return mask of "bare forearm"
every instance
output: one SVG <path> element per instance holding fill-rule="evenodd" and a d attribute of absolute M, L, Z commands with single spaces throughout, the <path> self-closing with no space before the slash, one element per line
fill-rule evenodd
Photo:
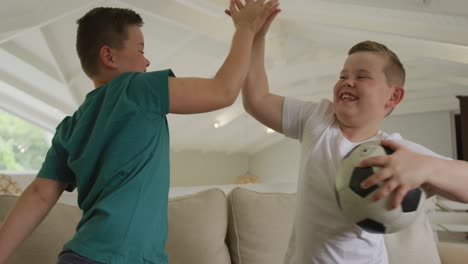
<path fill-rule="evenodd" d="M 252 50 L 252 58 L 249 72 L 247 76 L 246 84 L 242 92 L 243 96 L 243 103 L 245 108 L 249 113 L 251 110 L 251 106 L 255 101 L 269 93 L 268 82 L 264 61 L 265 57 L 265 37 L 260 37 L 255 39 Z"/>
<path fill-rule="evenodd" d="M 433 173 L 429 179 L 429 184 L 442 192 L 441 195 L 446 196 L 459 202 L 468 203 L 468 162 L 456 160 L 446 160 L 438 159 L 434 158 L 432 165 L 434 168 Z"/>
<path fill-rule="evenodd" d="M 16 249 L 22 241 L 26 239 L 45 217 L 53 206 L 56 200 L 44 200 L 40 194 L 35 184 L 31 184 L 18 199 L 3 223 L 0 227 L 0 263 L 5 263 L 8 258 Z"/>
<path fill-rule="evenodd" d="M 250 29 L 241 27 L 236 30 L 233 38 L 230 51 L 226 59 L 221 67 L 215 75 L 215 80 L 219 80 L 224 93 L 229 95 L 227 96 L 235 100 L 246 79 L 250 63 L 251 49 L 254 36 L 254 32 Z"/>

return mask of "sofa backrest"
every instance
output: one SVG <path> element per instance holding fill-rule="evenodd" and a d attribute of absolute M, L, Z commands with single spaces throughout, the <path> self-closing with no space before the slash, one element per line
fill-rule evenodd
<path fill-rule="evenodd" d="M 288 247 L 289 240 L 293 225 L 295 206 L 295 194 L 283 193 L 263 193 L 236 187 L 229 195 L 229 199 L 228 244 L 230 251 L 233 264 L 282 264 Z"/>
<path fill-rule="evenodd" d="M 209 189 L 195 194 L 172 198 L 169 203 L 169 210 L 168 214 L 169 222 L 169 233 L 166 248 L 170 264 L 185 264 L 189 263 L 198 264 L 209 263 L 226 264 L 230 264 L 230 255 L 225 242 L 228 221 L 226 197 L 223 191 L 216 189 Z"/>
<path fill-rule="evenodd" d="M 247 189 L 232 185 L 219 188 L 208 187 L 186 188 L 174 188 L 171 192 L 171 198 L 169 204 L 169 235 L 166 247 L 171 264 L 187 263 L 196 264 L 214 263 L 219 264 L 260 264 L 282 264 L 291 233 L 295 206 L 294 185 L 284 186 L 247 185 Z M 21 246 L 9 263 L 14 264 L 34 263 L 39 264 L 55 263 L 64 243 L 72 237 L 81 215 L 80 210 L 75 206 L 57 204 L 43 222 Z M 426 263 L 433 264 L 440 263 L 437 249 L 432 230 L 427 220 L 427 214 L 422 214 L 418 220 L 408 229 L 398 233 L 384 236 L 389 255 L 389 264 L 414 263 Z M 17 198 L 13 196 L 0 196 L 0 222 Z"/>

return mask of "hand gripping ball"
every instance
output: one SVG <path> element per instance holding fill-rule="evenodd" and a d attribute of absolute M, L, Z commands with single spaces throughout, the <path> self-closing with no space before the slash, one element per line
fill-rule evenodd
<path fill-rule="evenodd" d="M 337 172 L 336 185 L 336 191 L 338 203 L 345 217 L 366 231 L 372 233 L 392 233 L 397 232 L 407 227 L 414 222 L 417 216 L 423 209 L 426 196 L 424 191 L 420 188 L 410 190 L 403 199 L 401 206 L 390 210 L 389 207 L 393 197 L 393 193 L 375 203 L 372 199 L 372 194 L 385 183 L 383 182 L 365 189 L 361 188 L 361 183 L 375 172 L 381 168 L 377 167 L 359 167 L 360 161 L 370 157 L 391 154 L 392 150 L 381 145 L 376 141 L 362 143 L 356 147 L 347 154 L 341 162 Z"/>

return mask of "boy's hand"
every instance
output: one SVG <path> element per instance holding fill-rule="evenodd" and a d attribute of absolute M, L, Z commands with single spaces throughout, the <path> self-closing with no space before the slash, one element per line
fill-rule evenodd
<path fill-rule="evenodd" d="M 261 31 L 264 37 L 271 23 L 274 18 L 280 11 L 278 8 L 279 4 L 279 0 L 270 0 L 265 3 L 265 0 L 246 0 L 245 6 L 240 0 L 231 0 L 229 9 L 224 12 L 232 17 L 234 23 L 236 28 L 240 28 L 244 27 L 250 29 L 255 35 Z"/>
<path fill-rule="evenodd" d="M 394 154 L 368 158 L 360 163 L 360 166 L 365 167 L 376 166 L 382 168 L 363 182 L 361 186 L 367 188 L 384 181 L 383 186 L 372 196 L 375 201 L 379 200 L 394 192 L 394 197 L 391 204 L 391 208 L 395 208 L 399 206 L 409 190 L 419 187 L 424 183 L 428 181 L 431 174 L 431 157 L 415 153 L 407 149 L 402 145 L 393 141 L 387 140 L 383 140 L 381 144 L 394 150 Z"/>
<path fill-rule="evenodd" d="M 277 14 L 281 12 L 281 9 L 276 8 L 270 16 L 268 16 L 266 20 L 260 29 L 255 36 L 255 38 L 264 38 L 266 35 L 269 29 L 272 22 L 277 15 Z"/>

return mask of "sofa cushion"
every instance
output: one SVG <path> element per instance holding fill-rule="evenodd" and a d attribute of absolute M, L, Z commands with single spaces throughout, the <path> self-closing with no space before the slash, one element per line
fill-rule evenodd
<path fill-rule="evenodd" d="M 56 263 L 58 254 L 62 249 L 64 244 L 71 239 L 75 232 L 75 229 L 81 217 L 81 212 L 78 207 L 61 204 L 56 204 L 48 215 L 33 233 L 21 244 L 19 248 L 10 259 L 10 264 L 22 264 L 26 263 L 45 264 Z M 0 222 L 2 222 L 9 210 L 17 200 L 17 196 L 0 195 Z"/>
<path fill-rule="evenodd" d="M 227 200 L 224 192 L 218 189 L 210 189 L 196 194 L 178 197 L 170 199 L 168 211 L 169 223 L 168 239 L 166 247 L 170 264 L 201 264 L 214 263 L 218 264 L 231 263 L 229 253 L 225 241 L 227 229 Z"/>
<path fill-rule="evenodd" d="M 466 263 L 468 259 L 468 244 L 464 243 L 450 242 L 439 242 L 438 245 L 440 256 L 441 256 L 442 264 L 466 264 Z"/>
<path fill-rule="evenodd" d="M 228 243 L 230 250 L 233 263 L 238 264 L 282 264 L 287 248 L 292 228 L 295 208 L 295 194 L 279 193 L 261 193 L 241 188 L 234 188 L 229 196 L 229 213 L 228 236 Z"/>
<path fill-rule="evenodd" d="M 407 228 L 396 233 L 388 234 L 384 236 L 389 258 L 389 264 L 421 263 L 430 264 L 441 264 L 438 252 L 437 243 L 432 229 L 428 220 L 428 216 L 429 210 L 426 209 L 426 211 L 418 216 L 414 223 Z M 426 201 L 426 208 L 432 207 L 432 200 L 430 199 Z"/>

